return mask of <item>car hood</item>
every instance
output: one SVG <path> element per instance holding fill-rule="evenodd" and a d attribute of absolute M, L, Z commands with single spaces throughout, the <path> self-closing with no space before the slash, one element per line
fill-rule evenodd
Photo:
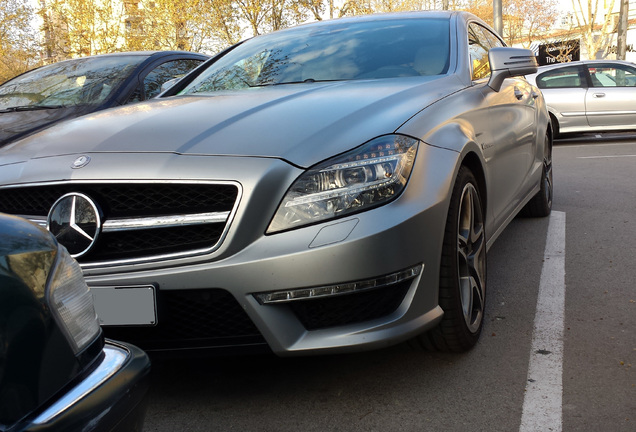
<path fill-rule="evenodd" d="M 5 112 L 0 112 L 0 147 L 60 121 L 61 120 L 74 118 L 92 111 L 93 107 L 86 105 L 58 108 L 23 111 Z"/>
<path fill-rule="evenodd" d="M 442 76 L 322 83 L 292 84 L 221 92 L 203 96 L 179 96 L 142 103 L 105 111 L 61 124 L 8 146 L 2 152 L 0 165 L 23 162 L 31 158 L 43 158 L 61 155 L 109 152 L 127 153 L 160 152 L 193 155 L 243 156 L 279 158 L 301 167 L 307 167 L 327 158 L 355 147 L 377 136 L 394 132 L 412 116 L 436 101 L 464 87 L 455 76 Z"/>

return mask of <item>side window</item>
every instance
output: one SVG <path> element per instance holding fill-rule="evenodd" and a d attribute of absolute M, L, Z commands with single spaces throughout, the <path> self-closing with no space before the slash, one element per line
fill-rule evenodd
<path fill-rule="evenodd" d="M 578 67 L 573 66 L 571 67 L 566 67 L 548 71 L 538 76 L 536 81 L 537 85 L 540 89 L 561 88 L 569 88 L 582 87 L 583 80 L 581 78 Z"/>
<path fill-rule="evenodd" d="M 134 91 L 128 99 L 126 103 L 127 104 L 139 102 L 143 100 L 142 87 L 141 85 L 137 85 L 137 86 Z"/>
<path fill-rule="evenodd" d="M 168 61 L 158 66 L 145 77 L 143 82 L 144 94 L 144 100 L 149 99 L 159 94 L 162 84 L 174 78 L 179 78 L 183 76 L 193 69 L 201 64 L 203 60 L 183 59 Z"/>
<path fill-rule="evenodd" d="M 588 69 L 591 79 L 593 87 L 632 87 L 636 86 L 636 69 L 630 67 L 626 65 L 589 65 Z"/>
<path fill-rule="evenodd" d="M 479 25 L 472 23 L 468 26 L 469 48 L 469 52 L 472 69 L 472 80 L 478 80 L 486 77 L 490 75 L 490 67 L 488 57 L 488 52 L 491 47 L 490 42 L 484 33 L 484 29 Z"/>
<path fill-rule="evenodd" d="M 500 47 L 504 47 L 505 45 L 504 44 L 497 36 L 487 29 L 483 27 L 481 27 L 481 31 L 482 30 L 486 40 L 487 40 L 490 46 L 490 48 Z"/>

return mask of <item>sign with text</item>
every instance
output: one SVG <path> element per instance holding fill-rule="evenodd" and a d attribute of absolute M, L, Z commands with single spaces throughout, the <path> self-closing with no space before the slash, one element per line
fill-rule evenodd
<path fill-rule="evenodd" d="M 546 65 L 558 63 L 563 63 L 580 60 L 580 40 L 567 40 L 565 41 L 557 41 L 540 45 L 537 60 L 540 65 Z"/>

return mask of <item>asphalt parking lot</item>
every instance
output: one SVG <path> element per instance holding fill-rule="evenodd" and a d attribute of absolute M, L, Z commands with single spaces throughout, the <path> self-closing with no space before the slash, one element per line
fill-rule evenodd
<path fill-rule="evenodd" d="M 411 431 L 434 430 L 457 431 L 636 431 L 636 265 L 636 134 L 587 134 L 560 140 L 554 150 L 555 197 L 552 217 L 543 219 L 515 219 L 490 250 L 488 258 L 488 299 L 486 323 L 479 344 L 465 355 L 414 351 L 406 345 L 351 355 L 280 359 L 272 356 L 155 360 L 149 407 L 144 431 Z"/>

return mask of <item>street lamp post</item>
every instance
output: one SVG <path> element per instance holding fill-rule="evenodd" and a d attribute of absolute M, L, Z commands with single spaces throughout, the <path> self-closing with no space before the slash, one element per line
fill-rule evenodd
<path fill-rule="evenodd" d="M 494 29 L 503 39 L 503 29 L 502 6 L 502 0 L 493 0 L 493 15 Z M 629 1 L 625 0 L 623 1 Z"/>

